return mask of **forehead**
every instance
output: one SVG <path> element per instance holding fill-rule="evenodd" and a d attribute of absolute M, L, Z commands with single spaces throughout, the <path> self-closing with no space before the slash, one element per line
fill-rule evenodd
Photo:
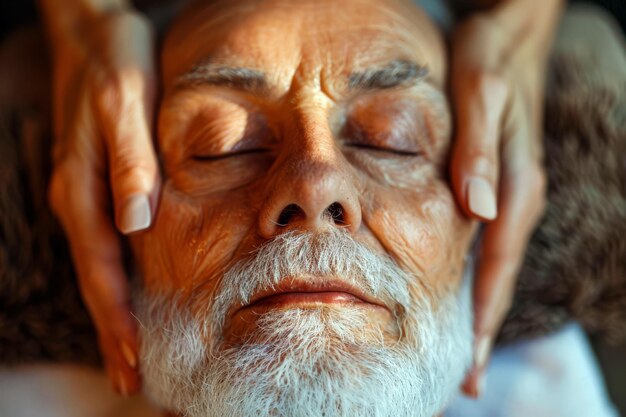
<path fill-rule="evenodd" d="M 341 2 L 322 0 L 313 1 L 301 0 L 296 2 L 279 0 L 251 1 L 216 2 L 196 6 L 180 17 L 168 35 L 163 54 L 163 71 L 166 87 L 178 77 L 199 63 L 208 61 L 229 66 L 256 69 L 266 74 L 273 85 L 290 84 L 296 76 L 331 79 L 394 60 L 411 60 L 427 68 L 436 83 L 443 78 L 443 63 L 442 42 L 436 30 L 424 15 L 408 3 L 392 0 L 348 0 Z"/>

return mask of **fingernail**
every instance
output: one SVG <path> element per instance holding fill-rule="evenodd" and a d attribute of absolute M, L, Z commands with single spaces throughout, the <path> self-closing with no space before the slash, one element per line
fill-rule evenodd
<path fill-rule="evenodd" d="M 468 203 L 470 211 L 480 217 L 489 220 L 494 220 L 497 214 L 497 210 L 495 194 L 490 184 L 485 179 L 478 177 L 474 177 L 469 180 L 468 187 Z"/>
<path fill-rule="evenodd" d="M 151 224 L 151 213 L 150 204 L 147 196 L 142 194 L 131 197 L 126 203 L 121 212 L 120 228 L 122 233 L 127 234 L 145 229 Z"/>
<path fill-rule="evenodd" d="M 491 345 L 491 337 L 480 337 L 475 345 L 474 360 L 474 366 L 477 370 L 483 374 L 488 358 Z"/>
<path fill-rule="evenodd" d="M 125 380 L 122 373 L 120 372 L 118 372 L 118 387 L 121 395 L 126 396 L 128 396 L 128 391 Z"/>
<path fill-rule="evenodd" d="M 122 353 L 126 361 L 131 368 L 135 369 L 137 365 L 137 358 L 135 353 L 126 342 L 122 342 L 120 345 Z"/>

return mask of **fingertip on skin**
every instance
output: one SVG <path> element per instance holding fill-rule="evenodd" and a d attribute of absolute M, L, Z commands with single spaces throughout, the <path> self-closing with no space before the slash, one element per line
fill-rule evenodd
<path fill-rule="evenodd" d="M 120 212 L 120 217 L 119 226 L 120 232 L 126 235 L 147 229 L 151 225 L 152 219 L 152 212 L 148 195 L 143 194 L 138 194 L 127 199 Z"/>
<path fill-rule="evenodd" d="M 114 392 L 122 396 L 129 396 L 138 392 L 140 388 L 140 376 L 138 370 L 138 363 L 137 356 L 133 351 L 130 344 L 122 342 L 113 344 L 113 339 L 101 345 L 100 349 L 104 358 L 106 373 Z M 134 362 L 134 368 L 130 362 Z"/>
<path fill-rule="evenodd" d="M 113 387 L 114 391 L 120 395 L 126 397 L 135 394 L 139 391 L 140 386 L 139 381 L 139 376 L 134 370 L 130 370 L 122 368 L 118 368 L 115 372 L 109 372 L 109 376 L 111 380 Z"/>
<path fill-rule="evenodd" d="M 462 389 L 464 394 L 469 397 L 475 399 L 479 399 L 484 392 L 485 384 L 486 377 L 484 372 L 475 372 L 469 377 L 464 384 Z"/>
<path fill-rule="evenodd" d="M 136 369 L 137 367 L 137 356 L 135 352 L 129 345 L 129 344 L 124 341 L 120 343 L 120 348 L 126 362 L 132 369 Z"/>
<path fill-rule="evenodd" d="M 470 212 L 479 218 L 490 221 L 495 219 L 497 216 L 497 207 L 496 196 L 493 188 L 489 182 L 483 178 L 479 177 L 471 177 L 467 183 L 467 206 Z"/>

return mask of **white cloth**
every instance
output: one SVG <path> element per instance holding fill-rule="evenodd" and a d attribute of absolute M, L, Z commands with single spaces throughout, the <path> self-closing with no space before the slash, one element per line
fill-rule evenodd
<path fill-rule="evenodd" d="M 0 417 L 162 417 L 162 413 L 149 405 L 145 399 L 140 396 L 123 398 L 115 394 L 103 372 L 82 366 L 43 364 L 0 369 Z"/>
<path fill-rule="evenodd" d="M 556 333 L 535 340 L 523 342 L 497 349 L 493 353 L 486 375 L 486 381 L 482 396 L 475 400 L 459 395 L 445 414 L 445 417 L 615 417 L 619 415 L 609 400 L 600 371 L 593 352 L 583 331 L 578 324 L 571 323 Z"/>
<path fill-rule="evenodd" d="M 483 395 L 478 401 L 458 395 L 444 417 L 617 417 L 618 413 L 613 408 L 607 396 L 602 377 L 585 335 L 578 325 L 570 324 L 560 331 L 550 336 L 509 346 L 495 350 L 488 369 L 486 384 Z M 66 365 L 41 365 L 12 368 L 0 368 L 0 417 L 157 417 L 162 414 L 150 407 L 140 395 L 127 400 L 115 395 L 103 373 L 86 368 Z"/>

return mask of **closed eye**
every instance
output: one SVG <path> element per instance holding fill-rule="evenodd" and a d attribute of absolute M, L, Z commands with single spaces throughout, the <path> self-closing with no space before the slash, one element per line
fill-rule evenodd
<path fill-rule="evenodd" d="M 250 149 L 240 150 L 232 152 L 216 155 L 195 155 L 191 158 L 194 160 L 203 162 L 212 161 L 217 161 L 240 156 L 244 156 L 252 154 L 258 154 L 270 152 L 270 149 L 262 148 L 254 148 Z"/>
<path fill-rule="evenodd" d="M 395 155 L 406 156 L 419 156 L 421 152 L 397 149 L 382 147 L 369 144 L 359 143 L 348 143 L 345 145 L 350 147 L 378 152 L 382 152 L 391 153 Z"/>

